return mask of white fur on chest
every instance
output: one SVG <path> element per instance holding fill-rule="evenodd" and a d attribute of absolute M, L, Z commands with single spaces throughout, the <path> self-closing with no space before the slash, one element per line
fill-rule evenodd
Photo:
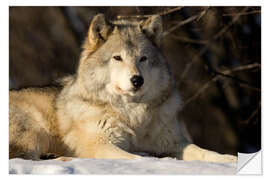
<path fill-rule="evenodd" d="M 127 150 L 131 148 L 131 149 L 146 150 L 153 151 L 153 147 L 157 146 L 161 146 L 165 147 L 175 143 L 175 138 L 177 138 L 179 130 L 178 129 L 176 119 L 177 113 L 180 107 L 181 100 L 179 95 L 177 92 L 173 92 L 169 99 L 168 99 L 160 106 L 155 109 L 150 109 L 144 104 L 126 104 L 125 108 L 121 109 L 121 114 L 124 114 L 122 121 L 115 120 L 118 126 L 117 130 L 118 136 L 113 136 L 111 141 L 115 142 L 123 148 Z M 172 133 L 165 132 L 164 134 L 164 128 L 169 130 Z M 160 141 L 161 142 L 155 142 L 153 141 Z M 176 137 L 170 137 L 174 135 Z"/>

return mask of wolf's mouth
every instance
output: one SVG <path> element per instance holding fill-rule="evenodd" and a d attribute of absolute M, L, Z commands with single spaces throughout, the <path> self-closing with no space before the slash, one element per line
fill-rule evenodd
<path fill-rule="evenodd" d="M 140 88 L 133 87 L 132 90 L 134 92 L 136 92 L 140 90 Z"/>
<path fill-rule="evenodd" d="M 126 91 L 124 91 L 117 85 L 115 85 L 115 89 L 119 92 L 124 93 Z"/>
<path fill-rule="evenodd" d="M 121 89 L 118 85 L 115 85 L 115 88 L 117 92 L 122 94 L 125 95 L 136 95 L 134 94 L 138 93 L 138 90 L 139 92 L 141 88 L 136 88 L 134 87 L 130 90 L 125 90 Z"/>

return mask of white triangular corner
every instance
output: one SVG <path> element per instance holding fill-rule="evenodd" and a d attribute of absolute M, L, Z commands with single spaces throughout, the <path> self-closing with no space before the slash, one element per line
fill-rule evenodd
<path fill-rule="evenodd" d="M 248 153 L 250 154 L 242 153 L 238 153 L 238 164 L 237 169 L 238 173 L 236 174 L 252 174 L 256 175 L 262 174 L 261 159 L 261 151 L 259 151 L 255 153 Z"/>

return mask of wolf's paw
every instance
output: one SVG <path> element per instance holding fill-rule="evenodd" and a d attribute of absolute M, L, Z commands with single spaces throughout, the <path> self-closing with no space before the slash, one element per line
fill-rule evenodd
<path fill-rule="evenodd" d="M 216 152 L 204 149 L 197 146 L 193 144 L 190 144 L 186 146 L 183 151 L 182 158 L 183 160 L 190 161 L 197 160 L 209 162 L 224 163 L 233 163 L 237 162 L 237 157 L 232 155 L 226 154 L 220 154 Z"/>
<path fill-rule="evenodd" d="M 60 156 L 62 157 L 59 157 L 53 160 L 60 161 L 64 161 L 62 162 L 70 161 L 74 158 L 70 157 Z"/>
<path fill-rule="evenodd" d="M 234 163 L 237 162 L 237 157 L 232 155 L 224 154 L 226 155 L 220 155 L 223 156 L 221 159 L 222 162 L 230 162 Z"/>
<path fill-rule="evenodd" d="M 232 155 L 226 154 L 220 154 L 216 153 L 216 154 L 209 155 L 209 160 L 210 162 L 225 163 L 236 163 L 237 161 L 237 157 Z"/>

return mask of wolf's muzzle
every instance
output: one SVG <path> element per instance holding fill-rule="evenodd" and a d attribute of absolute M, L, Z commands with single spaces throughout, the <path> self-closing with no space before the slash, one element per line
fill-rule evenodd
<path fill-rule="evenodd" d="M 143 77 L 141 76 L 135 75 L 130 79 L 131 81 L 133 86 L 137 89 L 141 87 L 143 85 L 144 81 Z"/>

